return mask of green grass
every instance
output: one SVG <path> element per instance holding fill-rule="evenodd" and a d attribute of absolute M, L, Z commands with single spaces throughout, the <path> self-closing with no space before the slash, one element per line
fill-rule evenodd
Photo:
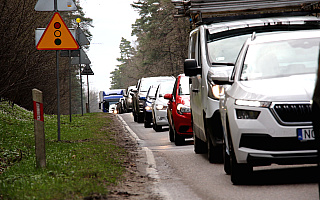
<path fill-rule="evenodd" d="M 61 116 L 61 141 L 57 142 L 57 117 L 54 115 L 45 115 L 46 159 L 47 163 L 47 167 L 43 169 L 36 167 L 34 129 L 33 113 L 17 106 L 12 107 L 6 102 L 0 102 L 0 199 L 80 199 L 92 195 L 108 195 L 108 186 L 116 184 L 121 177 L 125 169 L 122 158 L 127 154 L 125 150 L 117 146 L 112 132 L 107 127 L 112 123 L 112 119 L 105 113 L 94 113 L 82 115 L 73 115 L 71 124 L 69 121 L 69 116 Z"/>

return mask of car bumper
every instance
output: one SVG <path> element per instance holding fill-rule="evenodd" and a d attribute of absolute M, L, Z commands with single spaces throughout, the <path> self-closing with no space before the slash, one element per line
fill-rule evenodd
<path fill-rule="evenodd" d="M 192 137 L 193 136 L 193 132 L 191 122 L 191 113 L 185 113 L 182 115 L 176 113 L 173 115 L 173 119 L 176 132 L 180 135 L 188 136 Z"/>
<path fill-rule="evenodd" d="M 235 109 L 236 105 L 232 110 L 228 109 L 229 122 L 232 141 L 238 163 L 249 163 L 254 166 L 276 164 L 304 164 L 315 163 L 317 151 L 315 140 L 302 141 L 298 140 L 297 130 L 301 128 L 308 129 L 312 129 L 312 126 L 288 126 L 280 125 L 273 116 L 271 112 L 268 108 L 245 108 L 241 107 L 241 109 L 247 109 L 260 111 L 260 116 L 256 119 L 237 119 Z"/>
<path fill-rule="evenodd" d="M 156 118 L 155 120 L 158 126 L 159 125 L 163 126 L 165 125 L 169 125 L 168 123 L 167 114 L 167 110 L 155 110 L 155 118 Z"/>

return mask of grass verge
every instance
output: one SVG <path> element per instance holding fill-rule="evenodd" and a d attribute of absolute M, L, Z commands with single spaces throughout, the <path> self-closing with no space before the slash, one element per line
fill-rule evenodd
<path fill-rule="evenodd" d="M 104 196 L 108 194 L 108 187 L 115 184 L 121 177 L 125 170 L 123 166 L 124 158 L 127 153 L 124 149 L 116 145 L 115 138 L 115 134 L 110 127 L 114 123 L 111 114 L 101 113 L 94 113 L 82 115 L 73 115 L 71 124 L 69 121 L 69 116 L 61 116 L 61 141 L 57 142 L 57 119 L 55 115 L 45 115 L 46 158 L 47 162 L 47 167 L 43 169 L 36 168 L 35 159 L 35 143 L 34 134 L 33 113 L 18 106 L 11 107 L 7 102 L 0 102 L 0 199 L 82 199 L 86 197 L 95 195 Z"/>

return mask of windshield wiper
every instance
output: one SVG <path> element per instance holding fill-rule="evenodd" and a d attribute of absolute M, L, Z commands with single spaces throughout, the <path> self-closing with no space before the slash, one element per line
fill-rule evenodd
<path fill-rule="evenodd" d="M 220 65 L 233 66 L 236 64 L 232 63 L 221 63 L 213 62 L 212 65 Z"/>

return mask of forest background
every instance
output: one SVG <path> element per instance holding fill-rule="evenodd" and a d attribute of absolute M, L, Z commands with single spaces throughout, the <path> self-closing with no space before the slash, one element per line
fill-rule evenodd
<path fill-rule="evenodd" d="M 0 65 L 3 73 L 0 77 L 0 100 L 8 100 L 13 104 L 17 104 L 32 111 L 32 89 L 37 88 L 43 92 L 44 102 L 44 112 L 48 114 L 56 114 L 57 108 L 56 57 L 55 51 L 40 51 L 36 49 L 35 40 L 35 28 L 45 28 L 52 17 L 54 12 L 38 12 L 33 9 L 38 0 L 0 0 Z M 131 5 L 139 13 L 139 17 L 132 26 L 132 35 L 136 35 L 137 41 L 133 44 L 123 37 L 119 46 L 120 55 L 117 59 L 120 63 L 110 75 L 112 80 L 110 89 L 126 88 L 130 85 L 135 85 L 138 79 L 142 77 L 171 75 L 176 76 L 183 72 L 183 62 L 187 55 L 187 46 L 190 23 L 186 18 L 174 18 L 175 10 L 170 0 L 135 0 Z M 69 110 L 69 67 L 68 58 L 59 57 L 60 105 L 62 114 L 68 114 Z M 68 27 L 77 27 L 75 19 L 80 17 L 82 22 L 80 26 L 90 40 L 91 38 L 90 27 L 92 27 L 92 19 L 86 17 L 80 5 L 79 0 L 75 0 L 78 10 L 73 12 L 59 12 Z M 71 90 L 72 98 L 72 114 L 81 112 L 81 89 L 80 85 L 79 66 L 72 65 L 71 72 L 72 86 Z M 90 112 L 98 111 L 98 91 L 90 91 Z M 83 103 L 87 102 L 84 81 L 83 83 Z M 90 51 L 90 45 L 84 48 Z"/>

